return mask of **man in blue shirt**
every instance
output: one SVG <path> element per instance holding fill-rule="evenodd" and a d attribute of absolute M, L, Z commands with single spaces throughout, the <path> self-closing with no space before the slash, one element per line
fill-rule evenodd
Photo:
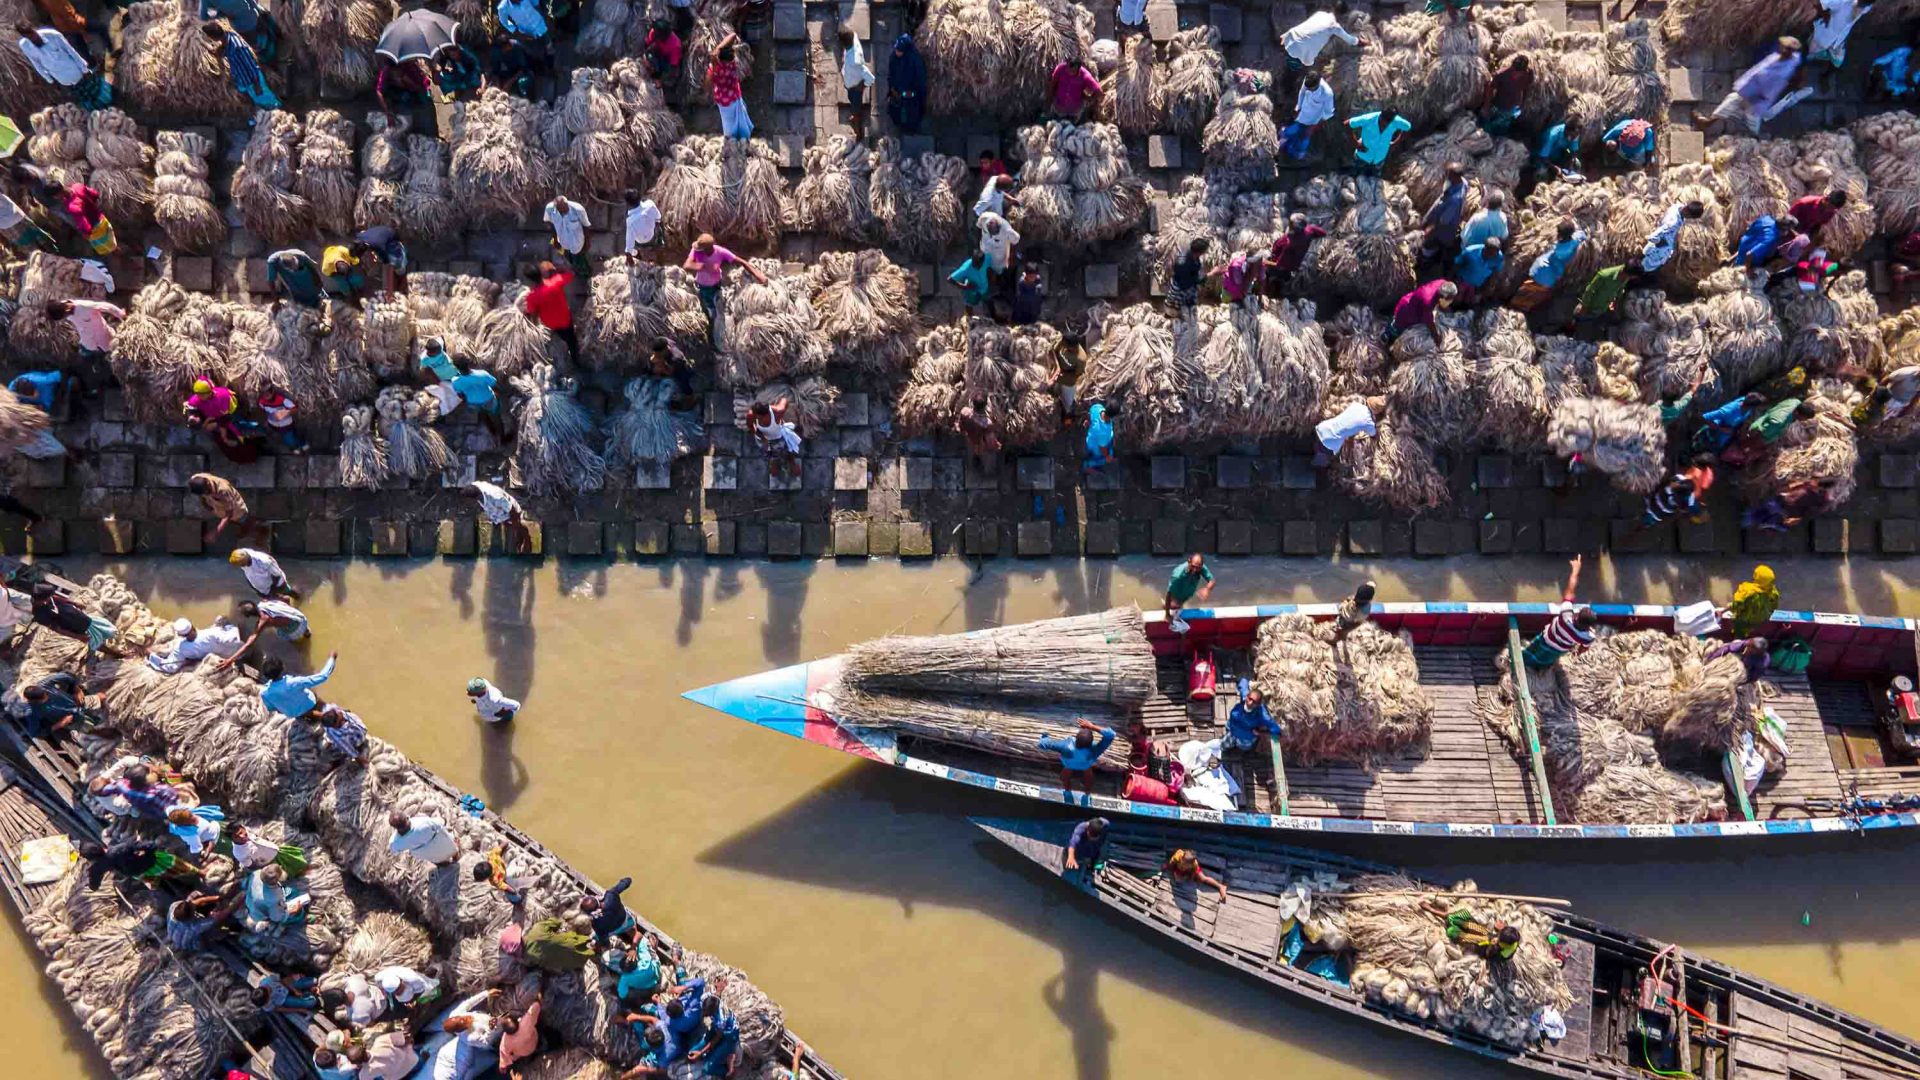
<path fill-rule="evenodd" d="M 1739 265 L 1751 270 L 1767 265 L 1787 240 L 1798 232 L 1798 222 L 1790 214 L 1778 220 L 1773 215 L 1760 215 L 1742 233 L 1733 255 L 1727 260 L 1726 265 Z"/>
<path fill-rule="evenodd" d="M 713 1006 L 703 1038 L 687 1055 L 688 1061 L 699 1061 L 704 1063 L 703 1075 L 710 1077 L 728 1077 L 732 1075 L 740 1047 L 740 1037 L 737 1022 L 733 1012 L 720 1008 L 718 998 L 707 998 Z"/>
<path fill-rule="evenodd" d="M 640 1076 L 667 1076 L 667 1066 L 682 1057 L 683 1049 L 667 1029 L 665 1022 L 658 1017 L 642 1012 L 633 1012 L 621 1017 L 639 1033 L 645 1049 L 632 1070 L 622 1074 L 623 1077 Z"/>
<path fill-rule="evenodd" d="M 1532 312 L 1550 299 L 1571 261 L 1588 238 L 1572 218 L 1561 221 L 1554 247 L 1541 255 L 1531 264 L 1527 278 L 1509 305 L 1523 312 Z"/>
<path fill-rule="evenodd" d="M 1080 821 L 1072 832 L 1064 856 L 1064 869 L 1069 872 L 1080 871 L 1083 877 L 1099 869 L 1105 861 L 1105 849 L 1110 822 L 1103 816 Z"/>
<path fill-rule="evenodd" d="M 1629 164 L 1641 166 L 1649 163 L 1656 148 L 1656 141 L 1653 127 L 1648 121 L 1630 117 L 1614 125 L 1603 136 L 1603 144 L 1616 153 Z"/>
<path fill-rule="evenodd" d="M 1477 303 L 1480 291 L 1504 265 L 1503 242 L 1496 237 L 1490 237 L 1482 243 L 1466 247 L 1455 257 L 1453 279 L 1460 289 L 1455 303 L 1461 307 L 1469 307 Z"/>
<path fill-rule="evenodd" d="M 1705 413 L 1702 418 L 1705 424 L 1694 436 L 1692 448 L 1696 453 L 1718 453 L 1726 448 L 1740 428 L 1766 403 L 1765 397 L 1758 393 L 1750 393 L 1741 398 L 1737 398 Z"/>
<path fill-rule="evenodd" d="M 1229 712 L 1226 734 L 1222 740 L 1221 747 L 1223 751 L 1233 750 L 1245 751 L 1253 748 L 1260 733 L 1264 732 L 1277 741 L 1281 735 L 1281 729 L 1265 705 L 1263 693 L 1259 688 L 1251 686 L 1247 678 L 1243 677 L 1238 680 L 1240 700 Z"/>
<path fill-rule="evenodd" d="M 261 700 L 270 710 L 296 719 L 305 716 L 318 708 L 321 703 L 311 688 L 326 682 L 334 670 L 337 656 L 336 652 L 330 654 L 322 668 L 313 674 L 304 676 L 285 675 L 283 662 L 277 657 L 270 657 L 261 664 L 260 672 L 266 683 L 261 692 Z"/>
<path fill-rule="evenodd" d="M 1079 776 L 1085 794 L 1091 798 L 1094 764 L 1115 739 L 1115 732 L 1110 728 L 1098 726 L 1081 717 L 1078 721 L 1078 729 L 1071 740 L 1052 736 L 1040 738 L 1038 748 L 1059 754 L 1063 789 L 1070 794 L 1074 778 Z"/>
<path fill-rule="evenodd" d="M 60 371 L 30 371 L 17 375 L 7 386 L 21 401 L 35 405 L 50 413 L 59 387 L 65 376 Z"/>
<path fill-rule="evenodd" d="M 467 404 L 475 409 L 485 426 L 498 438 L 506 441 L 500 417 L 500 401 L 495 389 L 498 380 L 489 372 L 477 368 L 450 379 L 450 386 Z"/>

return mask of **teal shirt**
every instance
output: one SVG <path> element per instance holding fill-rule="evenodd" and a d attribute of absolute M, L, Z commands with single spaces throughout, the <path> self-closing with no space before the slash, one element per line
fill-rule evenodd
<path fill-rule="evenodd" d="M 1378 110 L 1353 117 L 1347 124 L 1358 136 L 1360 144 L 1355 153 L 1357 159 L 1365 164 L 1378 165 L 1385 161 L 1396 133 L 1411 131 L 1412 124 L 1401 116 L 1396 116 L 1392 122 L 1382 127 L 1380 122 L 1382 114 Z"/>
<path fill-rule="evenodd" d="M 964 302 L 970 306 L 977 306 L 986 302 L 990 295 L 990 286 L 986 267 L 984 262 L 977 264 L 970 258 L 949 276 L 949 281 L 961 287 Z"/>
<path fill-rule="evenodd" d="M 1670 402 L 1663 402 L 1659 404 L 1660 416 L 1663 424 L 1671 424 L 1681 418 L 1690 407 L 1693 394 L 1689 392 Z"/>
<path fill-rule="evenodd" d="M 420 357 L 419 363 L 422 368 L 431 372 L 443 382 L 454 383 L 460 376 L 460 372 L 443 349 L 439 352 L 425 353 Z"/>
<path fill-rule="evenodd" d="M 1169 581 L 1168 593 L 1176 602 L 1184 603 L 1198 591 L 1203 582 L 1210 583 L 1215 579 L 1209 567 L 1203 565 L 1197 572 L 1190 569 L 1188 564 L 1183 563 L 1173 571 Z"/>
<path fill-rule="evenodd" d="M 450 380 L 452 388 L 470 405 L 476 408 L 483 409 L 491 407 L 495 401 L 494 387 L 497 380 L 490 372 L 476 370 Z"/>

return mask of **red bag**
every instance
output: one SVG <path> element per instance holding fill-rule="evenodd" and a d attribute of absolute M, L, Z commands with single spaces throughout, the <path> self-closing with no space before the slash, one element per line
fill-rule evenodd
<path fill-rule="evenodd" d="M 1141 773 L 1131 773 L 1123 790 L 1123 797 L 1132 801 L 1162 805 L 1176 805 L 1174 793 L 1168 786 Z"/>
<path fill-rule="evenodd" d="M 1194 653 L 1189 666 L 1189 699 L 1197 701 L 1209 701 L 1214 698 L 1217 673 L 1213 660 L 1211 650 L 1199 650 Z"/>

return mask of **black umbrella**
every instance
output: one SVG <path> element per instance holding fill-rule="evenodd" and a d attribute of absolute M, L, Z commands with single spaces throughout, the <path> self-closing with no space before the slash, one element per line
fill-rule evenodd
<path fill-rule="evenodd" d="M 439 48 L 456 42 L 457 24 L 444 15 L 423 9 L 404 12 L 383 30 L 375 49 L 376 54 L 397 63 L 415 59 L 430 59 Z"/>

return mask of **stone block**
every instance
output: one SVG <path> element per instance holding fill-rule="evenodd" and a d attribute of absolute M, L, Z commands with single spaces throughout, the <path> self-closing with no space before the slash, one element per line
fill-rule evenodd
<path fill-rule="evenodd" d="M 1243 38 L 1243 28 L 1242 11 L 1241 7 L 1215 3 L 1209 6 L 1208 22 L 1218 31 L 1222 45 L 1238 44 Z"/>
<path fill-rule="evenodd" d="M 1170 490 L 1183 488 L 1185 484 L 1186 461 L 1183 455 L 1154 455 L 1151 460 L 1151 484 L 1155 490 Z"/>
<path fill-rule="evenodd" d="M 837 424 L 846 427 L 867 427 L 870 423 L 870 400 L 868 394 L 860 392 L 844 394 L 839 400 L 837 408 Z"/>
<path fill-rule="evenodd" d="M 775 71 L 773 79 L 773 100 L 776 105 L 794 105 L 803 104 L 807 101 L 808 82 L 806 73 L 798 71 Z"/>
<path fill-rule="evenodd" d="M 1668 83 L 1670 100 L 1676 104 L 1699 102 L 1704 100 L 1705 83 L 1705 73 L 1703 69 L 1686 67 L 1675 67 L 1668 70 Z"/>
<path fill-rule="evenodd" d="M 898 553 L 901 558 L 927 558 L 933 556 L 932 531 L 926 522 L 909 521 L 898 523 Z"/>
<path fill-rule="evenodd" d="M 1911 555 L 1915 553 L 1917 541 L 1920 541 L 1920 522 L 1913 519 L 1883 519 L 1880 523 L 1880 549 L 1882 553 L 1890 555 Z"/>
<path fill-rule="evenodd" d="M 1045 557 L 1052 555 L 1052 544 L 1051 523 L 1046 521 L 1023 521 L 1016 525 L 1016 554 L 1021 557 Z"/>
<path fill-rule="evenodd" d="M 191 476 L 206 470 L 206 457 L 202 454 L 172 454 L 164 457 L 156 485 L 165 488 L 184 488 Z"/>
<path fill-rule="evenodd" d="M 704 537 L 700 526 L 695 523 L 673 523 L 670 528 L 670 542 L 673 555 L 692 555 L 701 553 L 704 549 Z"/>
<path fill-rule="evenodd" d="M 833 485 L 835 491 L 864 491 L 868 488 L 870 472 L 867 459 L 862 457 L 839 457 L 834 459 L 833 468 Z"/>
<path fill-rule="evenodd" d="M 663 556 L 670 553 L 672 545 L 671 530 L 668 522 L 656 520 L 642 520 L 635 523 L 634 552 L 636 556 Z"/>
<path fill-rule="evenodd" d="M 133 521 L 108 517 L 99 521 L 100 535 L 100 554 L 113 556 L 128 555 L 134 553 L 136 542 L 136 529 Z"/>
<path fill-rule="evenodd" d="M 342 523 L 339 519 L 309 517 L 303 522 L 304 542 L 304 552 L 308 557 L 323 556 L 336 556 L 342 553 Z"/>
<path fill-rule="evenodd" d="M 1082 486 L 1089 491 L 1120 491 L 1124 485 L 1126 476 L 1125 465 L 1116 462 L 1098 470 L 1082 471 Z"/>
<path fill-rule="evenodd" d="M 165 528 L 165 549 L 168 554 L 183 555 L 200 555 L 204 548 L 204 535 L 202 522 L 196 519 L 174 519 L 167 522 Z"/>
<path fill-rule="evenodd" d="M 1675 164 L 1699 163 L 1704 160 L 1705 148 L 1704 133 L 1683 125 L 1676 125 L 1669 128 L 1668 135 L 1668 163 Z"/>
<path fill-rule="evenodd" d="M 1356 556 L 1378 556 L 1385 553 L 1384 527 L 1382 522 L 1377 520 L 1356 520 L 1348 523 L 1346 531 L 1347 535 L 1347 547 L 1349 554 Z"/>
<path fill-rule="evenodd" d="M 1111 263 L 1089 265 L 1084 270 L 1084 294 L 1089 299 L 1110 299 L 1119 297 L 1119 265 Z"/>
<path fill-rule="evenodd" d="M 1312 556 L 1318 552 L 1318 536 L 1316 522 L 1304 520 L 1293 520 L 1282 523 L 1281 550 L 1284 555 L 1293 556 Z"/>
<path fill-rule="evenodd" d="M 1215 552 L 1222 555 L 1247 555 L 1252 553 L 1253 545 L 1253 522 L 1244 520 L 1219 520 L 1215 526 Z"/>
<path fill-rule="evenodd" d="M 173 261 L 172 276 L 176 284 L 190 292 L 210 293 L 214 292 L 214 263 L 210 256 L 176 256 Z"/>
<path fill-rule="evenodd" d="M 1054 489 L 1055 483 L 1054 459 L 1050 456 L 1027 456 L 1016 459 L 1016 479 L 1018 491 L 1050 491 Z"/>
<path fill-rule="evenodd" d="M 1148 167 L 1154 169 L 1178 169 L 1181 165 L 1180 141 L 1178 136 L 1157 134 L 1148 136 Z"/>
<path fill-rule="evenodd" d="M 774 521 L 767 524 L 767 555 L 776 558 L 798 558 L 802 550 L 802 530 L 800 522 L 790 521 Z"/>
<path fill-rule="evenodd" d="M 739 477 L 739 458 L 707 456 L 701 459 L 703 464 L 703 489 L 711 491 L 732 491 L 737 489 Z"/>
<path fill-rule="evenodd" d="M 708 557 L 730 557 L 735 554 L 737 542 L 737 526 L 735 522 L 707 520 L 701 523 L 700 528 L 702 550 Z"/>
<path fill-rule="evenodd" d="M 307 486 L 308 490 L 332 490 L 340 487 L 339 470 L 339 460 L 337 455 L 311 455 L 308 460 Z"/>
<path fill-rule="evenodd" d="M 925 457 L 905 457 L 897 459 L 898 474 L 902 490 L 909 491 L 928 491 L 934 488 L 934 459 Z"/>
<path fill-rule="evenodd" d="M 1181 521 L 1165 520 L 1156 520 L 1152 523 L 1151 544 L 1152 553 L 1156 555 L 1179 555 L 1188 553 L 1187 532 L 1185 523 Z"/>
<path fill-rule="evenodd" d="M 990 521 L 969 520 L 965 523 L 963 549 L 965 554 L 971 556 L 993 556 L 998 554 L 999 546 L 999 529 L 997 523 Z"/>
<path fill-rule="evenodd" d="M 407 527 L 405 521 L 377 520 L 368 523 L 371 543 L 371 554 L 378 557 L 405 557 L 408 553 Z"/>
<path fill-rule="evenodd" d="M 1849 522 L 1844 518 L 1817 518 L 1812 522 L 1813 548 L 1816 554 L 1833 555 L 1845 555 L 1849 548 Z"/>
<path fill-rule="evenodd" d="M 1514 547 L 1514 524 L 1511 520 L 1501 519 L 1483 520 L 1478 523 L 1479 530 L 1478 547 L 1481 554 L 1510 554 Z"/>
<path fill-rule="evenodd" d="M 20 484 L 24 487 L 44 489 L 59 488 L 66 484 L 67 470 L 67 459 L 62 456 L 43 459 L 23 458 L 20 470 Z"/>
<path fill-rule="evenodd" d="M 443 519 L 436 524 L 435 553 L 444 557 L 471 557 L 477 554 L 477 526 L 472 519 Z"/>
<path fill-rule="evenodd" d="M 915 276 L 919 296 L 923 299 L 934 296 L 939 289 L 943 279 L 932 264 L 916 264 L 910 268 Z"/>
<path fill-rule="evenodd" d="M 1677 525 L 1677 545 L 1680 552 L 1686 554 L 1712 554 L 1717 548 L 1717 540 L 1712 522 L 1697 522 L 1687 519 L 1681 519 Z"/>
<path fill-rule="evenodd" d="M 1312 466 L 1312 459 L 1309 455 L 1291 454 L 1282 458 L 1282 486 L 1290 490 L 1314 490 L 1318 485 L 1318 471 Z"/>
<path fill-rule="evenodd" d="M 1889 453 L 1881 456 L 1879 460 L 1879 482 L 1882 487 L 1891 488 L 1911 488 L 1916 486 L 1917 473 L 1920 473 L 1920 455 Z"/>
<path fill-rule="evenodd" d="M 570 556 L 581 557 L 596 557 L 602 554 L 604 534 L 599 522 L 579 521 L 567 522 L 565 538 L 565 553 Z"/>
<path fill-rule="evenodd" d="M 267 261 L 263 258 L 249 258 L 242 261 L 243 282 L 247 292 L 256 295 L 263 295 L 272 291 L 268 278 Z"/>
<path fill-rule="evenodd" d="M 868 522 L 861 520 L 841 520 L 833 523 L 833 555 L 837 558 L 866 558 L 869 553 L 869 529 Z"/>
<path fill-rule="evenodd" d="M 805 5 L 797 0 L 790 2 L 774 3 L 772 20 L 774 36 L 777 41 L 807 41 L 808 33 Z"/>
<path fill-rule="evenodd" d="M 1250 487 L 1252 482 L 1254 459 L 1239 455 L 1221 455 L 1216 459 L 1215 478 L 1217 488 L 1229 490 L 1238 490 Z"/>
<path fill-rule="evenodd" d="M 1549 518 L 1544 522 L 1543 531 L 1544 550 L 1550 554 L 1573 554 L 1583 550 L 1582 535 L 1582 523 L 1578 520 L 1563 518 Z"/>
<path fill-rule="evenodd" d="M 1476 462 L 1476 480 L 1481 489 L 1502 489 L 1512 487 L 1514 483 L 1512 459 L 1506 455 L 1489 454 L 1480 456 Z"/>
<path fill-rule="evenodd" d="M 1000 487 L 1001 459 L 997 456 L 978 460 L 970 456 L 963 460 L 966 489 L 971 491 L 996 490 Z"/>
<path fill-rule="evenodd" d="M 1111 520 L 1086 521 L 1083 531 L 1083 552 L 1086 556 L 1113 557 L 1118 555 L 1120 550 L 1120 522 Z"/>
<path fill-rule="evenodd" d="M 1414 553 L 1419 556 L 1428 557 L 1450 554 L 1451 522 L 1427 519 L 1416 521 L 1414 525 Z"/>
<path fill-rule="evenodd" d="M 248 463 L 224 463 L 219 471 L 222 475 L 228 478 L 238 487 L 251 490 L 266 490 L 276 486 L 277 457 L 263 455 Z"/>
<path fill-rule="evenodd" d="M 900 523 L 892 520 L 870 520 L 867 524 L 868 554 L 873 557 L 887 556 L 897 554 L 900 535 Z"/>
<path fill-rule="evenodd" d="M 1783 531 L 1775 531 L 1752 529 L 1743 530 L 1743 550 L 1746 554 L 1771 556 L 1804 554 L 1808 548 L 1808 530 L 1803 526 L 1796 526 Z"/>
<path fill-rule="evenodd" d="M 901 149 L 904 157 L 917 158 L 922 154 L 934 152 L 936 148 L 934 136 L 922 134 L 920 135 L 907 135 L 901 138 Z"/>
<path fill-rule="evenodd" d="M 29 527 L 27 532 L 25 549 L 28 555 L 39 557 L 64 555 L 66 551 L 66 523 L 60 519 L 45 518 Z"/>
<path fill-rule="evenodd" d="M 670 490 L 672 486 L 671 463 L 664 460 L 652 460 L 637 463 L 633 485 L 636 490 Z"/>

